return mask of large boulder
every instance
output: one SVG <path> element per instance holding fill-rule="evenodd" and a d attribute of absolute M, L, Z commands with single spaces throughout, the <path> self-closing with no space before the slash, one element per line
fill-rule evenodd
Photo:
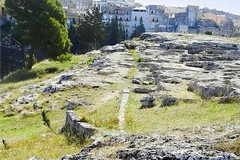
<path fill-rule="evenodd" d="M 155 99 L 152 95 L 148 95 L 150 96 L 143 97 L 140 101 L 142 105 L 141 108 L 151 108 L 155 106 Z"/>
<path fill-rule="evenodd" d="M 221 97 L 226 96 L 239 95 L 239 93 L 237 93 L 238 90 L 234 88 L 232 84 L 224 84 L 220 81 L 206 82 L 201 82 L 197 80 L 197 81 L 190 82 L 188 86 L 188 91 L 196 92 L 196 93 L 200 94 L 200 96 L 204 98 L 215 97 Z"/>
<path fill-rule="evenodd" d="M 179 99 L 175 97 L 170 96 L 166 96 L 168 97 L 164 97 L 162 100 L 162 102 L 161 106 L 163 107 L 177 105 L 179 101 Z"/>

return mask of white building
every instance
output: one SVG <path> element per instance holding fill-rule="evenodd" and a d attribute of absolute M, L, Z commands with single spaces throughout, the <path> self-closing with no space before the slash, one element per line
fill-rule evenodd
<path fill-rule="evenodd" d="M 77 23 L 78 23 L 78 22 L 83 15 L 93 7 L 93 0 L 62 0 L 63 7 L 67 17 L 68 17 L 68 22 L 67 20 L 68 26 L 72 23 L 73 19 L 75 19 Z"/>
<path fill-rule="evenodd" d="M 140 20 L 141 18 L 145 27 L 146 31 L 149 31 L 149 13 L 147 11 L 146 7 L 142 7 L 144 6 L 140 7 L 134 8 L 132 10 L 132 18 L 130 26 L 131 26 L 130 31 L 131 34 L 133 30 L 134 31 L 137 25 L 138 26 L 140 24 Z"/>
<path fill-rule="evenodd" d="M 179 33 L 188 33 L 188 25 L 183 25 L 179 24 L 177 27 L 176 32 Z"/>
<path fill-rule="evenodd" d="M 149 5 L 145 8 L 147 8 L 147 12 L 149 17 L 148 20 L 149 18 L 148 24 L 145 25 L 149 25 L 149 29 L 150 33 L 151 31 L 155 32 L 153 31 L 158 31 L 165 30 L 166 26 L 164 26 L 165 22 L 165 18 L 166 18 L 164 14 L 165 6 L 157 5 Z M 165 29 L 160 29 L 160 28 L 164 28 Z"/>

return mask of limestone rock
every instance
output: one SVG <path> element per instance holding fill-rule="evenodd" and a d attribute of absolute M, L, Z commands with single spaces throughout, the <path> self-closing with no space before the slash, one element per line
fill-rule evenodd
<path fill-rule="evenodd" d="M 60 77 L 60 81 L 65 81 L 72 80 L 74 76 L 73 74 L 65 74 L 67 75 L 63 75 Z"/>
<path fill-rule="evenodd" d="M 155 91 L 155 90 L 144 88 L 135 88 L 134 91 L 136 93 L 143 94 L 147 94 Z"/>
<path fill-rule="evenodd" d="M 54 93 L 60 91 L 61 91 L 61 87 L 60 89 L 59 87 L 55 85 L 51 85 L 47 87 L 43 90 L 43 93 Z"/>
<path fill-rule="evenodd" d="M 132 83 L 135 84 L 141 84 L 141 80 L 136 78 L 132 80 Z"/>
<path fill-rule="evenodd" d="M 179 101 L 178 98 L 170 96 L 166 97 L 165 96 L 162 100 L 162 102 L 161 106 L 163 107 L 177 105 Z"/>
<path fill-rule="evenodd" d="M 121 52 L 127 51 L 126 50 L 126 46 L 125 48 L 124 44 L 117 44 L 113 46 L 106 46 L 101 49 L 101 52 L 106 53 Z"/>
<path fill-rule="evenodd" d="M 88 105 L 88 103 L 86 102 L 78 102 L 74 100 L 66 100 L 67 103 L 66 106 L 65 106 L 61 109 L 66 108 L 68 110 L 73 110 L 78 107 Z"/>
<path fill-rule="evenodd" d="M 142 105 L 141 108 L 151 108 L 155 106 L 155 98 L 153 96 L 149 95 L 150 96 L 143 97 L 140 101 Z"/>
<path fill-rule="evenodd" d="M 28 159 L 29 160 L 44 160 L 42 159 L 34 156 Z"/>
<path fill-rule="evenodd" d="M 82 123 L 81 118 L 77 117 L 75 113 L 73 113 L 75 112 L 70 110 L 66 112 L 66 120 L 64 128 L 63 127 L 62 132 L 68 132 L 73 134 L 77 137 L 79 138 L 90 137 L 94 134 L 97 129 L 91 125 L 85 122 L 83 122 Z"/>

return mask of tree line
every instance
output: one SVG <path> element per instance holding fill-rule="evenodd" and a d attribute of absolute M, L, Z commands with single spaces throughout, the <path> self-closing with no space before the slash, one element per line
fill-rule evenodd
<path fill-rule="evenodd" d="M 103 16 L 102 12 L 101 14 L 98 8 L 93 8 L 92 10 L 87 12 L 80 21 L 79 25 L 78 26 L 74 20 L 69 30 L 69 36 L 71 40 L 73 43 L 71 50 L 73 53 L 82 52 L 86 52 L 94 49 L 98 49 L 103 46 L 106 45 L 113 45 L 130 38 L 138 37 L 139 36 L 144 32 L 145 32 L 145 28 L 143 24 L 143 20 L 144 19 L 140 18 L 139 25 L 136 26 L 135 29 L 129 38 L 129 36 L 122 21 L 118 20 L 117 16 L 113 18 L 109 21 L 105 23 L 102 21 L 103 17 Z"/>
<path fill-rule="evenodd" d="M 105 45 L 113 45 L 127 39 L 139 36 L 145 29 L 141 18 L 139 24 L 133 32 L 133 33 L 129 38 L 124 25 L 124 24 L 115 17 L 105 24 L 103 21 L 103 15 L 98 8 L 93 8 L 89 11 L 80 19 L 80 23 L 78 24 L 73 20 L 72 24 L 68 30 L 66 27 L 67 18 L 64 12 L 62 4 L 60 0 L 6 0 L 5 4 L 8 14 L 15 18 L 17 23 L 14 26 L 14 30 L 18 33 L 19 41 L 23 46 L 31 46 L 27 54 L 28 62 L 26 66 L 27 69 L 31 69 L 34 63 L 34 55 L 41 53 L 46 58 L 54 60 L 58 60 L 59 57 L 68 57 L 69 52 L 74 53 L 85 53 L 90 50 L 97 49 Z"/>

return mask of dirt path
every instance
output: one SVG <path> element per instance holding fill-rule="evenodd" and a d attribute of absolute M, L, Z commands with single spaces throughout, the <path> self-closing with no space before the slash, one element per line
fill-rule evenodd
<path fill-rule="evenodd" d="M 118 115 L 119 123 L 119 128 L 121 132 L 124 132 L 124 128 L 125 114 L 124 116 L 125 111 L 125 107 L 127 103 L 129 95 L 129 91 L 130 93 L 129 89 L 124 89 L 122 97 L 122 100 L 120 105 L 119 116 Z"/>

